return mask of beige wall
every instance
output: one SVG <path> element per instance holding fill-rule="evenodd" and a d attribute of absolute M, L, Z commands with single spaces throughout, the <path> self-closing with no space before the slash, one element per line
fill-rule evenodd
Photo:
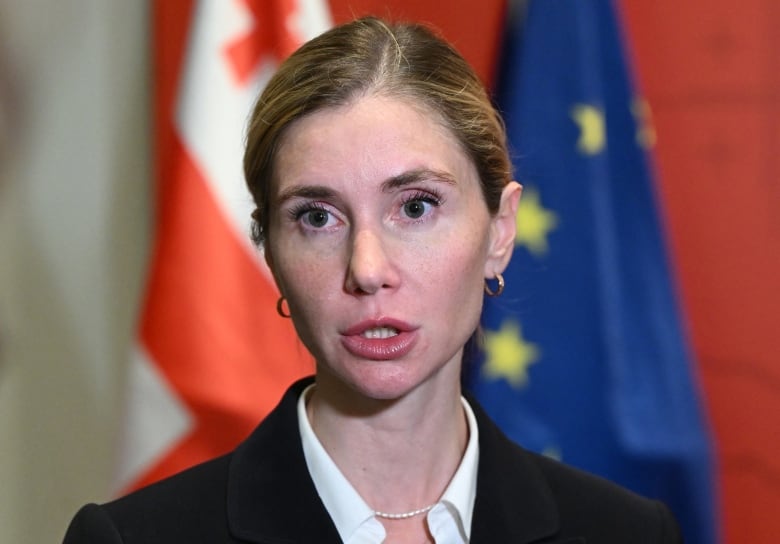
<path fill-rule="evenodd" d="M 82 502 L 108 498 L 121 405 L 122 373 L 129 349 L 144 274 L 150 226 L 149 10 L 147 1 L 97 0 L 0 0 L 0 542 L 37 544 L 60 541 L 70 517 Z"/>

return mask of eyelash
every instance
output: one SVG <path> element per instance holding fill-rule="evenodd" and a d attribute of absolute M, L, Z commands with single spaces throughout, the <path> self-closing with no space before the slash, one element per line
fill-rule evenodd
<path fill-rule="evenodd" d="M 331 213 L 326 206 L 318 202 L 303 202 L 290 208 L 288 212 L 291 219 L 297 221 L 305 214 L 312 211 L 323 211 L 327 213 Z"/>
<path fill-rule="evenodd" d="M 419 201 L 427 203 L 434 207 L 439 207 L 443 202 L 440 194 L 434 190 L 422 191 L 418 190 L 404 197 L 400 204 L 401 209 L 407 204 L 412 202 Z M 307 201 L 296 205 L 292 207 L 288 210 L 289 217 L 294 221 L 300 221 L 305 214 L 314 211 L 322 211 L 332 215 L 332 213 L 323 203 Z"/>
<path fill-rule="evenodd" d="M 441 195 L 434 191 L 415 191 L 414 193 L 410 194 L 403 199 L 401 203 L 401 207 L 411 202 L 420 201 L 427 203 L 435 207 L 442 205 L 442 199 Z"/>

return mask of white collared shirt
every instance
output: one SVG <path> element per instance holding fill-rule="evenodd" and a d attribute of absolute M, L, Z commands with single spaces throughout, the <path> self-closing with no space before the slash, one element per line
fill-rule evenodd
<path fill-rule="evenodd" d="M 306 411 L 306 398 L 314 383 L 302 392 L 297 405 L 299 427 L 306 463 L 316 489 L 345 544 L 380 544 L 385 540 L 386 533 L 382 524 L 375 516 L 373 511 L 341 472 L 324 448 L 311 427 Z M 465 399 L 461 398 L 468 424 L 469 438 L 464 455 L 459 466 L 440 500 L 427 514 L 428 527 L 436 544 L 465 544 L 469 543 L 471 523 L 476 492 L 478 458 L 479 454 L 477 422 L 471 408 Z"/>

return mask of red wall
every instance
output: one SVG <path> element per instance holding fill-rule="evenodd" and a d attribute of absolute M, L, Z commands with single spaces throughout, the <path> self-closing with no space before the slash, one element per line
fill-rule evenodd
<path fill-rule="evenodd" d="M 771 542 L 780 532 L 780 282 L 780 4 L 776 0 L 636 1 L 622 0 L 621 4 L 633 44 L 644 91 L 652 107 L 658 135 L 656 156 L 673 248 L 710 417 L 717 444 L 726 543 Z"/>

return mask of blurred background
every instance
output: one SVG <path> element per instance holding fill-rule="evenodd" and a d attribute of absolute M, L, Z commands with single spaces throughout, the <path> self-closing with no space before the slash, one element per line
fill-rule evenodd
<path fill-rule="evenodd" d="M 154 237 L 163 230 L 169 192 L 159 189 L 178 168 L 172 161 L 173 107 L 194 12 L 193 1 L 160 2 L 0 0 L 0 543 L 59 542 L 72 515 L 86 501 L 105 501 L 132 484 L 123 478 L 128 407 L 139 327 L 143 328 L 148 278 L 160 251 Z M 700 400 L 705 434 L 711 442 L 715 531 L 726 542 L 770 542 L 780 531 L 780 424 L 780 191 L 780 5 L 772 0 L 623 1 L 596 3 L 615 8 L 628 63 L 641 97 L 656 195 L 685 336 L 691 348 L 690 376 Z M 508 33 L 523 27 L 529 3 L 455 0 L 444 7 L 435 1 L 330 0 L 329 18 L 338 23 L 366 13 L 432 23 L 465 55 L 491 89 L 501 81 Z M 303 362 L 293 364 L 292 373 L 306 373 L 305 353 L 292 349 Z"/>

